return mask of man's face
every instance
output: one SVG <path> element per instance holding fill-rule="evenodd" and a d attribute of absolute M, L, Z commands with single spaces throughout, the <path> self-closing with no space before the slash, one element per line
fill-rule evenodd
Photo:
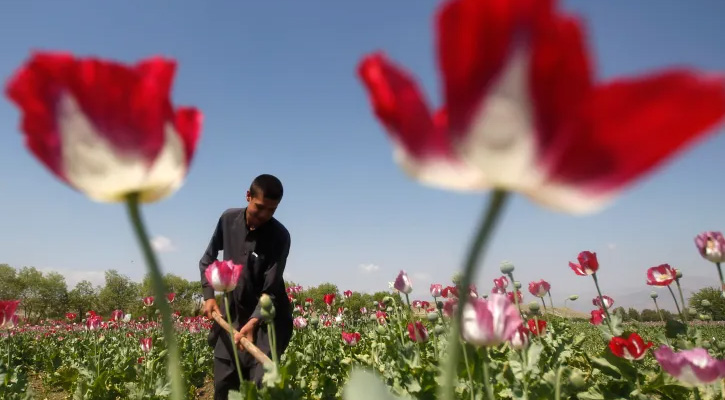
<path fill-rule="evenodd" d="M 263 193 L 257 193 L 257 196 L 252 197 L 250 192 L 247 190 L 247 199 L 248 203 L 247 214 L 247 224 L 251 227 L 256 228 L 262 225 L 272 218 L 279 204 L 280 201 L 264 198 Z"/>

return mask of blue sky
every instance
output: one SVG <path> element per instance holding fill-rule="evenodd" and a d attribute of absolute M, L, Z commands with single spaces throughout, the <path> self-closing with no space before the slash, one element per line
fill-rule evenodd
<path fill-rule="evenodd" d="M 409 271 L 418 297 L 425 295 L 430 282 L 447 282 L 459 267 L 471 233 L 485 200 L 485 194 L 458 194 L 424 187 L 405 177 L 392 160 L 388 139 L 371 113 L 366 93 L 355 75 L 356 64 L 365 52 L 381 49 L 414 72 L 433 99 L 439 91 L 433 50 L 432 17 L 438 1 L 402 1 L 326 2 L 309 0 L 302 2 L 186 2 L 183 7 L 171 2 L 8 2 L 0 15 L 0 76 L 5 80 L 28 56 L 31 49 L 64 50 L 132 62 L 157 53 L 179 59 L 174 95 L 174 103 L 198 105 L 205 114 L 204 133 L 186 184 L 172 198 L 143 209 L 152 234 L 170 239 L 172 249 L 161 253 L 164 271 L 198 280 L 198 262 L 222 210 L 243 205 L 245 191 L 253 177 L 263 172 L 278 175 L 285 185 L 285 198 L 276 216 L 291 230 L 292 246 L 286 278 L 308 285 L 332 280 L 342 290 L 383 291 L 401 268 Z M 684 271 L 686 288 L 718 284 L 715 268 L 697 255 L 692 239 L 700 230 L 725 230 L 723 164 L 725 137 L 719 132 L 622 195 L 612 206 L 594 216 L 576 217 L 546 211 L 517 196 L 509 205 L 476 280 L 482 291 L 489 291 L 502 259 L 514 262 L 518 280 L 548 279 L 557 302 L 573 292 L 581 295 L 576 308 L 589 311 L 594 291 L 590 280 L 573 274 L 566 263 L 582 250 L 598 251 L 602 265 L 600 283 L 619 304 L 650 305 L 644 270 L 665 261 Z M 0 262 L 62 271 L 71 285 L 83 278 L 102 283 L 102 271 L 114 268 L 137 280 L 145 271 L 122 205 L 96 204 L 56 181 L 24 148 L 18 129 L 18 112 L 4 97 L 0 104 L 0 237 Z M 589 23 L 590 43 L 600 78 L 674 65 L 688 65 L 710 70 L 725 71 L 725 51 L 723 47 L 725 3 L 717 0 L 692 2 L 652 0 L 632 2 L 621 0 L 604 2 L 566 1 L 563 6 L 584 16 Z"/>

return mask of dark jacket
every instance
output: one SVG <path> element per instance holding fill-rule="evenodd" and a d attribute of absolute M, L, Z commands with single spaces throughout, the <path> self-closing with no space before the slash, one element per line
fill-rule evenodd
<path fill-rule="evenodd" d="M 279 353 L 284 351 L 292 334 L 292 309 L 286 293 L 283 275 L 290 247 L 290 235 L 286 228 L 275 218 L 254 230 L 248 230 L 246 223 L 246 208 L 234 208 L 224 211 L 220 217 L 208 246 L 199 263 L 204 300 L 214 298 L 214 290 L 206 279 L 204 272 L 208 266 L 217 259 L 219 251 L 223 251 L 223 258 L 243 266 L 242 274 L 235 289 L 227 295 L 233 327 L 238 330 L 252 317 L 261 319 L 261 309 L 258 301 L 262 293 L 268 294 L 272 299 L 275 309 L 274 323 Z M 232 359 L 230 336 L 215 323 L 209 335 L 209 343 L 215 347 L 214 356 L 225 359 Z M 268 343 L 258 343 L 256 338 L 267 340 L 266 335 L 255 335 L 255 344 L 263 351 L 269 348 Z M 258 327 L 266 331 L 267 327 L 262 322 Z M 225 306 L 222 302 L 219 306 L 225 315 Z M 247 360 L 252 357 L 242 357 Z"/>

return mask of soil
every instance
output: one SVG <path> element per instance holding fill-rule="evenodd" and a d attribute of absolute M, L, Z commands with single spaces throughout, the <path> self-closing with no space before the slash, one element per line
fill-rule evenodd
<path fill-rule="evenodd" d="M 43 383 L 42 378 L 39 374 L 31 374 L 28 378 L 29 382 L 29 386 L 32 390 L 34 394 L 33 398 L 39 400 L 64 400 L 68 398 L 68 396 L 64 391 L 60 390 L 55 390 L 51 388 L 45 387 Z"/>
<path fill-rule="evenodd" d="M 68 393 L 62 390 L 45 387 L 42 380 L 42 376 L 38 374 L 33 374 L 29 376 L 29 386 L 32 390 L 34 394 L 33 398 L 37 400 L 65 400 L 70 398 Z M 196 390 L 196 399 L 201 400 L 212 400 L 214 395 L 213 379 L 209 377 L 204 381 L 204 386 Z"/>

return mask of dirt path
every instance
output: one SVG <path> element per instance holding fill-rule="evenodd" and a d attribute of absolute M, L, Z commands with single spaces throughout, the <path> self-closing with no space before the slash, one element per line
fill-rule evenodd
<path fill-rule="evenodd" d="M 63 390 L 55 391 L 51 388 L 45 387 L 43 383 L 42 378 L 39 374 L 31 374 L 28 378 L 29 382 L 29 386 L 32 390 L 34 394 L 34 399 L 39 400 L 64 400 L 68 398 L 68 396 Z"/>
<path fill-rule="evenodd" d="M 65 400 L 70 398 L 71 395 L 62 390 L 57 390 L 44 386 L 41 374 L 31 374 L 29 377 L 29 386 L 34 395 L 33 398 L 37 400 Z M 214 395 L 213 382 L 213 378 L 209 377 L 204 381 L 204 386 L 196 390 L 196 399 L 201 400 L 212 400 Z"/>

